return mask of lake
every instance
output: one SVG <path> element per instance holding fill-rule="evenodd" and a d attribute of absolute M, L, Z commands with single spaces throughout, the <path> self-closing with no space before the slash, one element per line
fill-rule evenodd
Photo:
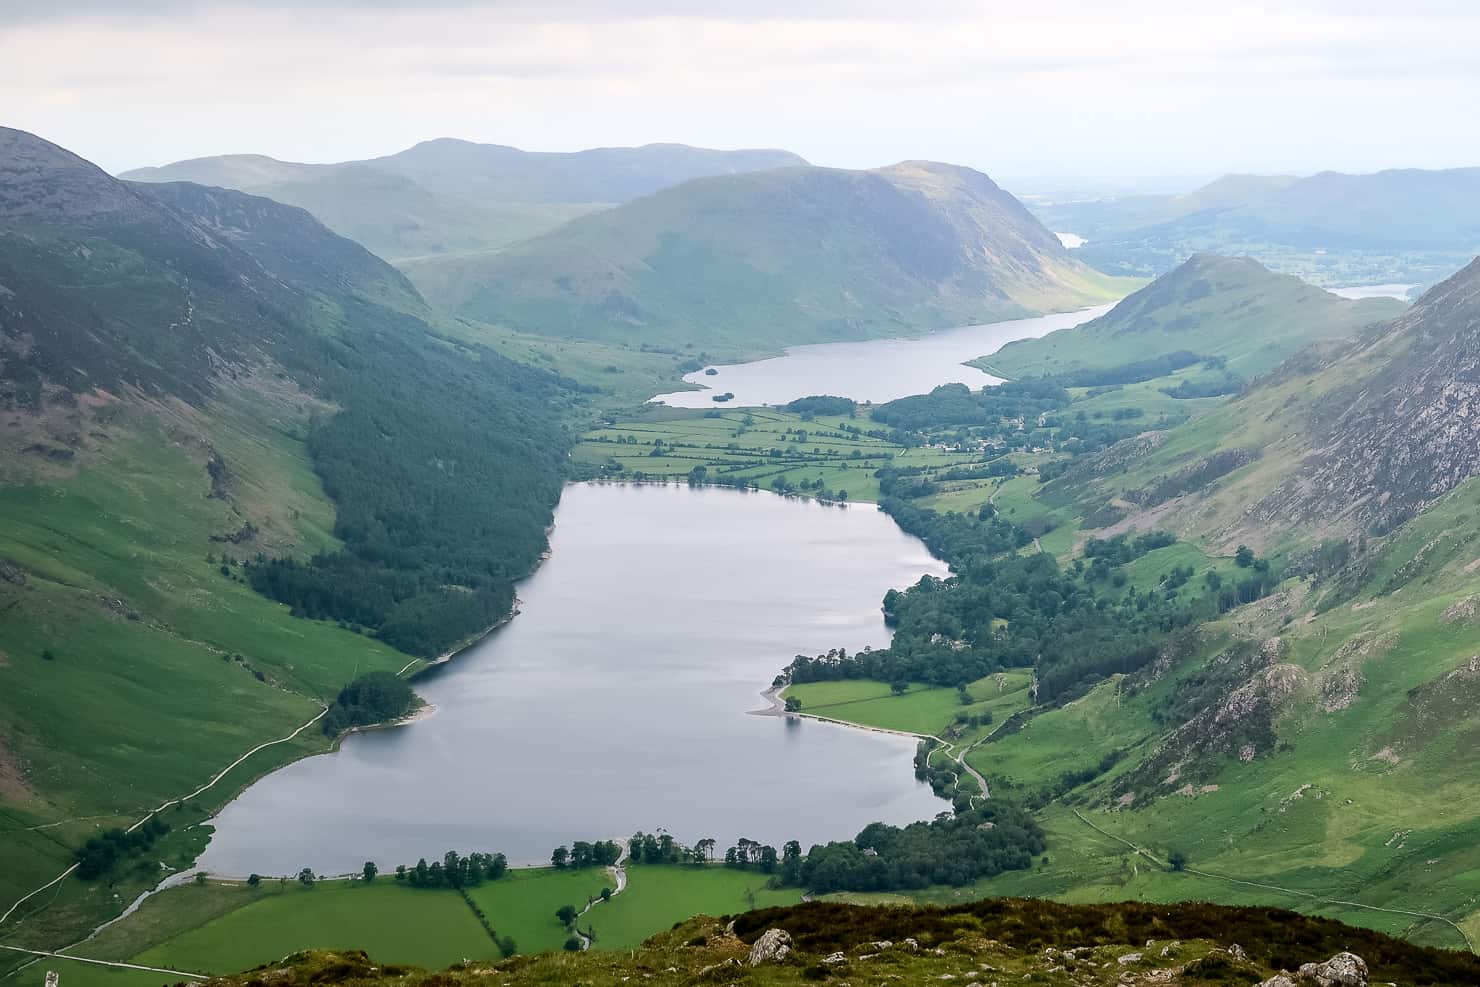
<path fill-rule="evenodd" d="M 1328 288 L 1329 292 L 1343 298 L 1355 300 L 1371 298 L 1394 298 L 1408 302 L 1411 291 L 1420 286 L 1416 284 L 1391 284 L 1365 285 Z"/>
<path fill-rule="evenodd" d="M 706 408 L 725 406 L 712 400 L 716 393 L 732 392 L 735 399 L 724 404 L 732 407 L 778 405 L 809 395 L 828 394 L 877 403 L 928 391 L 942 383 L 964 383 L 975 389 L 1001 380 L 963 363 L 990 354 L 1012 340 L 1038 337 L 1056 330 L 1079 325 L 1108 311 L 1113 306 L 1107 305 L 1074 312 L 943 330 L 914 338 L 806 345 L 788 348 L 783 356 L 736 365 L 719 365 L 712 376 L 701 371 L 684 376 L 686 381 L 703 385 L 709 390 L 675 392 L 652 399 L 675 407 Z"/>
<path fill-rule="evenodd" d="M 664 827 L 683 843 L 714 836 L 726 847 L 740 835 L 774 844 L 847 839 L 874 820 L 905 824 L 949 808 L 913 777 L 914 739 L 798 719 L 747 714 L 765 705 L 759 694 L 794 654 L 888 643 L 879 605 L 884 592 L 946 569 L 872 505 L 833 507 L 771 495 L 710 488 L 583 484 L 567 487 L 556 515 L 549 559 L 520 587 L 521 613 L 506 626 L 416 683 L 436 712 L 409 725 L 349 736 L 338 752 L 298 762 L 257 782 L 222 811 L 200 868 L 223 875 L 349 872 L 373 858 L 383 869 L 456 850 L 504 851 L 514 863 L 547 862 L 552 847 L 578 839 L 615 838 Z"/>

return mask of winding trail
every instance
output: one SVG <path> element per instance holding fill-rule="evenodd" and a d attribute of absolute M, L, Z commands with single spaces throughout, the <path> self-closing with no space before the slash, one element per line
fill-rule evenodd
<path fill-rule="evenodd" d="M 108 967 L 158 973 L 198 980 L 208 980 L 210 975 L 178 970 L 126 963 L 117 961 L 110 961 L 65 955 L 61 953 L 30 949 L 14 946 L 0 944 L 0 949 L 27 954 L 40 958 L 53 958 Z"/>
<path fill-rule="evenodd" d="M 943 752 L 955 762 L 958 767 L 956 787 L 959 791 L 961 771 L 967 773 L 975 780 L 981 791 L 981 796 L 971 796 L 972 800 L 990 798 L 990 790 L 986 778 L 965 760 L 966 754 L 995 735 L 1006 724 L 1006 720 L 991 731 L 957 751 L 957 744 L 936 735 L 875 726 L 803 711 L 787 711 L 779 694 L 787 687 L 783 685 L 769 688 L 760 694 L 769 703 L 766 708 L 750 711 L 751 715 L 784 716 L 796 716 L 855 729 L 932 741 L 938 744 L 927 756 L 927 763 L 939 752 Z"/>
<path fill-rule="evenodd" d="M 286 736 L 260 744 L 239 757 L 217 773 L 203 785 L 188 794 L 166 801 L 150 811 L 127 828 L 125 832 L 132 833 L 165 809 L 198 796 L 216 785 L 222 778 L 249 758 L 266 748 L 291 741 L 326 715 L 328 708 L 325 704 L 317 714 Z M 74 863 L 55 878 L 18 899 L 0 916 L 0 925 L 4 924 L 16 911 L 25 902 L 62 882 L 76 870 L 79 865 Z M 19 947 L 5 947 L 13 950 Z"/>
<path fill-rule="evenodd" d="M 623 892 L 627 886 L 627 873 L 624 865 L 629 858 L 630 842 L 627 838 L 616 841 L 621 848 L 618 859 L 606 869 L 614 878 L 615 886 L 609 898 L 597 897 L 589 899 L 584 908 L 578 913 L 577 918 L 588 913 L 592 908 Z M 590 949 L 594 939 L 577 927 L 574 932 L 581 939 L 583 951 Z"/>
<path fill-rule="evenodd" d="M 1305 898 L 1318 903 L 1358 908 L 1372 911 L 1440 922 L 1454 928 L 1470 952 L 1476 952 L 1474 944 L 1466 930 L 1452 919 L 1439 914 L 1381 907 L 1360 902 L 1323 897 L 1311 892 L 1241 879 L 1184 866 L 1185 873 L 1239 885 L 1273 891 L 1297 897 Z M 1084 816 L 1078 809 L 1073 809 L 1074 815 L 1093 830 L 1105 837 L 1127 847 L 1140 856 L 1164 870 L 1170 870 L 1170 864 L 1159 859 L 1148 850 L 1105 830 Z"/>

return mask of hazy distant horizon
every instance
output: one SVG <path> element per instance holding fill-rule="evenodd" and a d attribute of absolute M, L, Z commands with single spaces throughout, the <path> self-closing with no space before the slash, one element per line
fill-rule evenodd
<path fill-rule="evenodd" d="M 870 0 L 786 4 L 732 0 L 639 0 L 618 4 L 581 0 L 433 0 L 313 0 L 81 0 L 62 6 L 40 0 L 10 0 L 0 32 L 0 82 L 7 123 L 69 147 L 112 172 L 225 153 L 258 153 L 284 160 L 319 162 L 369 158 L 444 136 L 554 152 L 670 141 L 709 147 L 774 147 L 794 151 L 816 164 L 858 168 L 923 157 L 976 167 L 1022 193 L 1098 185 L 1105 191 L 1177 191 L 1225 173 L 1301 174 L 1480 165 L 1480 130 L 1464 125 L 1480 95 L 1480 63 L 1469 47 L 1480 34 L 1480 8 L 1450 0 L 1416 0 L 1399 10 L 1373 0 L 1227 4 L 1210 11 L 1144 0 L 1107 10 L 1087 0 L 930 4 L 921 10 Z"/>

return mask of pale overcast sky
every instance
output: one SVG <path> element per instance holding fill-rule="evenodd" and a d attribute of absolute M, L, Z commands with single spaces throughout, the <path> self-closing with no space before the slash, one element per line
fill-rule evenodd
<path fill-rule="evenodd" d="M 1014 0 L 967 3 L 775 0 L 505 0 L 501 2 L 382 0 L 0 0 L 0 123 L 37 132 L 113 170 L 217 153 L 258 152 L 289 160 L 335 161 L 387 153 L 443 135 L 552 151 L 668 140 L 717 147 L 787 147 L 820 164 L 863 168 L 912 157 L 946 160 L 978 167 L 1023 192 L 1062 181 L 1200 176 L 1230 171 L 1287 172 L 1480 165 L 1480 4 L 1471 0 L 1287 0 L 1279 3 Z"/>

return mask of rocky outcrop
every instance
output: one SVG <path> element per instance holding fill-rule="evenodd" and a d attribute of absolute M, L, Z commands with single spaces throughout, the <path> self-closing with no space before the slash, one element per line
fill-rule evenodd
<path fill-rule="evenodd" d="M 1365 527 L 1380 534 L 1392 530 L 1480 471 L 1480 446 L 1473 437 L 1480 420 L 1480 259 L 1425 294 L 1409 311 L 1349 353 L 1323 368 L 1319 375 L 1338 383 L 1314 407 L 1307 446 L 1311 450 L 1298 469 L 1255 508 L 1256 517 L 1292 523 Z"/>
<path fill-rule="evenodd" d="M 763 933 L 753 944 L 749 953 L 748 962 L 750 966 L 757 966 L 764 963 L 783 961 L 792 951 L 792 939 L 789 933 L 782 929 L 772 928 Z"/>
<path fill-rule="evenodd" d="M 1343 952 L 1322 963 L 1307 963 L 1300 967 L 1297 976 L 1302 981 L 1308 981 L 1319 987 L 1368 987 L 1368 966 L 1361 957 L 1349 952 Z"/>

